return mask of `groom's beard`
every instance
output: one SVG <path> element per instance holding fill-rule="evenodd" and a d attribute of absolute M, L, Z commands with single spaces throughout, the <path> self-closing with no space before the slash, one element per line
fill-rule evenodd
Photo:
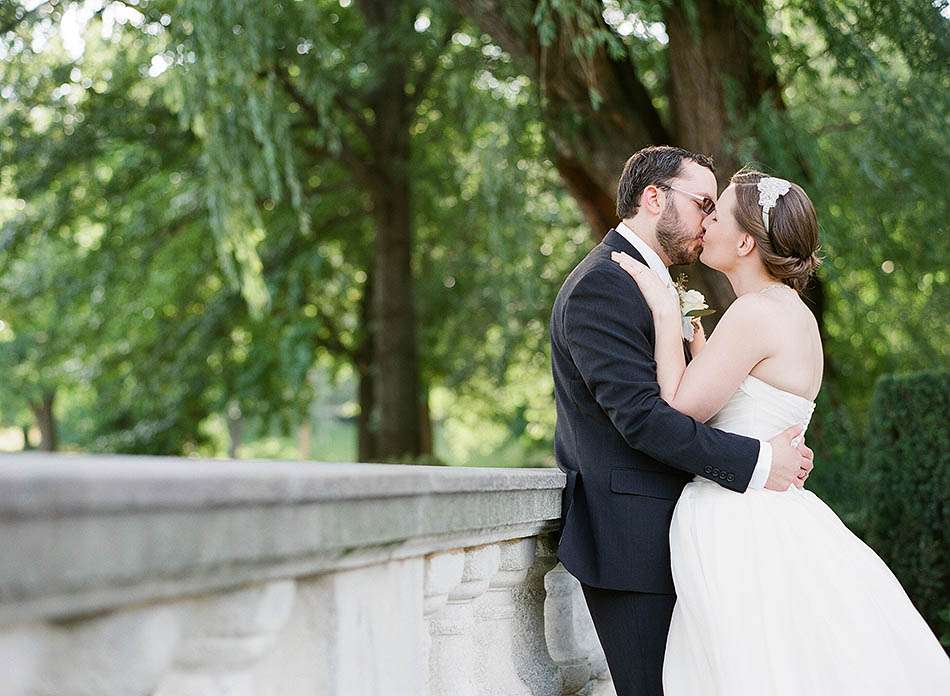
<path fill-rule="evenodd" d="M 697 261 L 702 250 L 701 246 L 692 247 L 696 237 L 684 228 L 675 208 L 670 201 L 657 222 L 656 231 L 657 240 L 672 265 L 687 265 Z"/>

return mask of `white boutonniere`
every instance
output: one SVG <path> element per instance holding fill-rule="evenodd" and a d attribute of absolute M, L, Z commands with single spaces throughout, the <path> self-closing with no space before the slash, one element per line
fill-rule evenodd
<path fill-rule="evenodd" d="M 688 277 L 682 273 L 674 283 L 679 297 L 682 320 L 683 335 L 685 340 L 690 341 L 694 338 L 695 324 L 700 317 L 714 314 L 716 310 L 710 309 L 702 293 L 696 290 L 687 288 Z"/>

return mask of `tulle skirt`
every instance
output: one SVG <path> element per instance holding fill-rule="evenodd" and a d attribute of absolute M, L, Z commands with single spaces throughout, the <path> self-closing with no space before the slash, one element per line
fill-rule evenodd
<path fill-rule="evenodd" d="M 673 574 L 677 598 L 665 654 L 663 678 L 665 696 L 950 696 L 950 659 L 893 574 L 879 557 L 841 522 L 831 509 L 809 490 L 733 492 L 703 479 L 687 485 L 675 509 L 670 536 Z"/>

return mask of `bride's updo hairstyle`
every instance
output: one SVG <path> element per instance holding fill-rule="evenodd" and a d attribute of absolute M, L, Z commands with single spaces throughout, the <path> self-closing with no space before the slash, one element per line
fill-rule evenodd
<path fill-rule="evenodd" d="M 811 201 L 802 188 L 792 182 L 788 192 L 780 196 L 768 213 L 769 229 L 765 228 L 762 211 L 759 201 L 760 193 L 757 184 L 769 175 L 744 167 L 732 176 L 731 181 L 735 188 L 736 200 L 733 215 L 741 230 L 754 238 L 760 256 L 768 273 L 798 292 L 802 292 L 821 262 L 817 254 L 819 250 L 819 231 L 816 213 Z"/>

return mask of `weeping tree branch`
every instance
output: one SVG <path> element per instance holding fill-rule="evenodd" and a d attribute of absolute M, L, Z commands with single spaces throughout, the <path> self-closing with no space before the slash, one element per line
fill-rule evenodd
<path fill-rule="evenodd" d="M 616 220 L 614 201 L 618 176 L 627 155 L 646 145 L 674 141 L 675 135 L 668 130 L 649 93 L 626 54 L 616 54 L 601 40 L 588 52 L 580 51 L 575 45 L 579 36 L 590 29 L 577 27 L 575 22 L 559 22 L 556 35 L 544 46 L 534 21 L 537 5 L 536 0 L 455 0 L 455 5 L 493 39 L 538 86 L 541 94 L 546 137 L 553 150 L 553 159 L 570 192 L 580 206 L 596 241 Z M 592 12 L 583 22 L 606 36 L 621 40 L 600 15 Z"/>
<path fill-rule="evenodd" d="M 345 98 L 342 91 L 338 89 L 335 92 L 333 99 L 338 108 L 348 116 L 358 128 L 365 138 L 369 139 L 372 134 L 372 128 L 362 113 Z"/>
<path fill-rule="evenodd" d="M 459 22 L 454 19 L 448 26 L 437 44 L 438 48 L 433 54 L 431 58 L 420 72 L 413 94 L 409 100 L 408 107 L 410 110 L 414 110 L 425 95 L 429 87 L 438 68 L 439 61 L 450 43 L 452 37 L 459 28 Z"/>
<path fill-rule="evenodd" d="M 372 134 L 372 126 L 361 111 L 345 95 L 348 90 L 341 85 L 329 79 L 325 74 L 320 78 L 332 85 L 333 93 L 332 97 L 334 105 L 350 118 L 364 136 L 369 139 Z M 295 102 L 310 115 L 316 123 L 321 123 L 322 116 L 310 100 L 308 100 L 294 83 L 285 66 L 271 68 L 269 72 L 273 73 L 281 81 L 282 85 Z M 264 71 L 258 75 L 263 76 L 269 71 Z M 308 106 L 304 106 L 305 102 Z"/>
<path fill-rule="evenodd" d="M 312 130 L 320 130 L 325 124 L 325 118 L 316 105 L 305 96 L 293 81 L 285 67 L 281 66 L 274 66 L 271 70 L 287 95 L 310 117 L 311 121 L 309 125 Z M 362 179 L 369 177 L 369 167 L 345 139 L 341 138 L 340 142 L 341 150 L 338 156 L 328 148 L 311 143 L 306 143 L 302 146 L 312 156 L 319 159 L 329 158 L 340 159 L 356 174 Z"/>

